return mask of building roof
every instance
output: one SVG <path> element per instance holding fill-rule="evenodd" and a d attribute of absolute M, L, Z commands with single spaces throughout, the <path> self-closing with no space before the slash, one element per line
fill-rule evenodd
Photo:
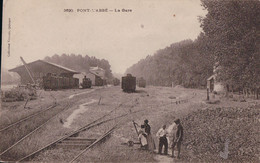
<path fill-rule="evenodd" d="M 96 72 L 90 71 L 90 73 L 103 79 L 106 77 L 102 76 L 104 75 L 98 74 L 98 72 Z"/>
<path fill-rule="evenodd" d="M 90 67 L 89 72 L 94 75 L 95 75 L 103 79 L 105 79 L 105 70 L 99 67 Z"/>
<path fill-rule="evenodd" d="M 51 65 L 59 68 L 65 70 L 63 71 L 68 71 L 66 72 L 71 73 L 77 74 L 81 73 L 74 70 L 70 69 L 60 65 L 46 61 L 42 60 L 36 60 L 36 61 L 26 64 L 28 65 L 32 65 L 38 62 L 43 62 L 43 63 Z M 20 69 L 24 67 L 24 65 L 20 65 L 22 66 L 19 66 L 15 68 L 8 70 L 12 72 L 16 72 Z"/>
<path fill-rule="evenodd" d="M 105 70 L 101 68 L 97 66 L 98 67 L 90 67 L 90 70 L 95 71 L 103 71 Z"/>

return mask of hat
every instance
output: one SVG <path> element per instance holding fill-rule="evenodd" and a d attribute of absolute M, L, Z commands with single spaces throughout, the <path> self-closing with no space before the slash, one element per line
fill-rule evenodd
<path fill-rule="evenodd" d="M 173 121 L 177 124 L 180 123 L 180 119 L 177 119 Z"/>

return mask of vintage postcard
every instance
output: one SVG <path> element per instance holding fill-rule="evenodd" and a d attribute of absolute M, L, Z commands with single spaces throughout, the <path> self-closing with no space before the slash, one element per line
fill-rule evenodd
<path fill-rule="evenodd" d="M 260 156 L 259 149 L 260 103 L 259 99 L 260 89 L 260 55 L 259 48 L 260 0 L 90 0 L 3 0 L 3 6 L 1 63 L 0 140 L 0 162 L 172 162 L 259 162 Z"/>

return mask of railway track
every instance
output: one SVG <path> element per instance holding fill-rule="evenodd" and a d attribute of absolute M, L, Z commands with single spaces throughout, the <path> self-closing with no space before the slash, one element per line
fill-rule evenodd
<path fill-rule="evenodd" d="M 56 98 L 51 94 L 50 96 L 51 96 L 55 99 L 55 103 L 52 105 L 46 108 L 31 114 L 20 119 L 0 129 L 0 133 L 4 135 L 5 135 L 5 142 L 1 141 L 0 156 L 0 157 L 10 150 L 15 146 L 21 142 L 30 135 L 37 131 L 42 127 L 47 124 L 50 120 L 55 118 L 57 114 L 59 114 L 68 108 L 68 106 L 64 107 L 66 108 L 59 111 L 60 109 L 63 105 L 57 102 Z M 11 134 L 11 135 L 15 134 L 15 136 L 8 137 L 7 134 Z M 35 125 L 30 125 L 31 122 L 35 123 L 33 124 Z M 57 106 L 61 106 L 60 107 L 57 109 Z M 25 130 L 29 132 L 24 132 Z M 41 117 L 43 116 L 44 118 Z"/>
<path fill-rule="evenodd" d="M 41 148 L 17 160 L 18 162 L 25 161 L 29 160 L 39 153 L 48 149 L 56 146 L 61 147 L 72 146 L 76 146 L 84 149 L 74 158 L 70 161 L 72 162 L 79 158 L 80 156 L 81 155 L 97 144 L 108 136 L 113 132 L 117 125 L 114 126 L 98 138 L 97 139 L 93 139 L 76 137 L 79 133 L 90 129 L 100 125 L 129 115 L 130 114 L 139 112 L 140 111 L 135 111 L 130 113 L 126 113 L 121 115 L 103 120 L 104 118 L 108 116 L 123 105 L 125 102 L 119 105 L 108 113 L 95 120 L 88 124 L 74 131 L 72 131 L 68 133 L 64 136 L 55 140 Z M 51 119 L 56 117 L 59 113 L 55 115 L 43 124 L 33 131 L 21 139 L 13 145 L 0 154 L 0 156 L 10 150 L 26 138 L 28 137 L 38 130 L 44 125 L 48 123 Z M 184 103 L 189 100 L 188 98 L 186 99 L 178 100 Z M 32 115 L 31 115 L 25 118 L 23 119 L 25 120 L 30 118 L 28 118 L 28 117 L 35 116 L 38 114 L 36 113 Z M 14 126 L 14 125 L 19 122 L 16 122 L 12 124 L 11 123 L 10 127 Z M 178 104 L 177 100 L 173 102 L 177 104 Z M 165 105 L 169 105 L 173 104 L 172 102 L 168 104 Z M 49 109 L 54 106 L 52 106 L 48 108 Z M 23 120 L 19 120 L 22 122 Z M 195 96 L 191 97 L 192 98 Z"/>
<path fill-rule="evenodd" d="M 56 105 L 52 105 L 47 108 L 48 109 L 41 110 L 37 112 L 27 116 L 19 120 L 8 125 L 7 126 L 0 129 L 0 132 L 2 132 L 9 129 L 9 128 L 14 127 L 14 126 L 19 124 L 36 116 L 47 111 L 52 109 L 56 107 L 58 105 L 54 104 Z"/>
<path fill-rule="evenodd" d="M 67 107 L 65 107 L 55 114 L 53 115 L 43 123 L 32 131 L 27 134 L 17 141 L 12 145 L 6 149 L 2 152 L 0 154 L 1 157 L 3 155 L 17 145 L 25 139 L 40 129 L 44 126 L 49 122 L 55 118 L 60 114 L 67 110 L 70 106 L 70 103 L 65 106 Z M 49 111 L 49 108 L 48 109 Z"/>
<path fill-rule="evenodd" d="M 94 127 L 96 127 L 100 125 L 117 119 L 127 116 L 131 114 L 141 112 L 139 111 L 134 111 L 134 112 L 122 114 L 122 115 L 104 120 L 101 121 L 99 121 L 105 117 L 103 116 L 82 127 L 76 130 L 71 132 L 60 138 L 50 143 L 36 151 L 18 160 L 17 161 L 17 162 L 26 161 L 37 154 L 43 151 L 53 147 L 57 145 L 59 146 L 64 143 L 66 143 L 68 140 L 75 139 L 73 140 L 78 139 L 73 136 L 76 136 L 81 132 L 88 130 Z M 91 139 L 84 138 L 77 138 L 83 140 L 82 139 L 88 140 L 92 143 L 88 144 L 85 142 L 86 147 L 83 151 L 88 149 L 95 145 L 109 135 L 107 131 L 106 133 L 101 136 L 100 138 L 96 139 L 92 139 L 93 142 L 91 142 Z M 113 126 L 111 131 L 109 129 L 109 132 L 112 132 L 112 130 L 114 130 L 116 126 Z M 82 146 L 80 145 L 85 146 L 81 144 L 72 144 L 73 145 L 78 146 L 76 145 Z M 114 111 L 113 109 L 111 112 Z M 107 116 L 108 114 L 104 115 Z M 118 122 L 117 126 L 119 124 Z M 75 141 L 73 142 L 75 143 Z"/>
<path fill-rule="evenodd" d="M 114 116 L 115 117 L 105 118 L 107 117 L 113 113 L 125 103 L 124 101 L 106 114 L 86 125 L 74 131 L 72 131 L 68 133 L 64 136 L 56 140 L 33 152 L 15 161 L 19 161 L 18 162 L 27 160 L 31 158 L 35 155 L 51 147 L 56 146 L 79 146 L 89 148 L 85 150 L 87 150 L 102 140 L 110 134 L 108 134 L 105 136 L 103 135 L 97 139 L 77 138 L 75 138 L 79 133 L 90 129 L 100 125 L 129 115 L 130 114 L 140 112 L 138 111 L 127 113 L 122 114 L 116 117 Z M 61 113 L 66 110 L 66 108 L 69 108 L 69 104 L 68 107 L 67 107 L 63 109 L 48 120 L 44 123 L 28 134 L 26 135 L 11 146 L 9 147 L 0 154 L 1 157 L 7 158 L 9 157 L 5 157 L 4 154 L 14 148 L 25 139 L 27 138 L 40 129 L 50 121 L 56 117 Z M 28 117 L 35 116 L 38 114 L 33 114 L 23 119 L 25 120 L 26 118 L 29 119 Z M 22 120 L 19 121 L 22 122 Z M 48 108 L 49 109 L 52 107 Z"/>
<path fill-rule="evenodd" d="M 119 124 L 117 124 L 115 125 L 105 133 L 101 136 L 95 141 L 84 149 L 69 162 L 71 163 L 75 161 L 84 153 L 97 144 L 110 135 L 117 126 Z"/>

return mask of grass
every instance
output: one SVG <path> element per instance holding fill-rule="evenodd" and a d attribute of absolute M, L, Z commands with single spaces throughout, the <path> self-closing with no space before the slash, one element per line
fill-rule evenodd
<path fill-rule="evenodd" d="M 13 128 L 9 128 L 9 129 L 2 132 L 1 142 L 1 152 L 2 152 L 9 147 L 18 141 L 26 135 L 31 132 L 44 123 L 53 116 L 59 112 L 64 108 L 60 106 L 58 106 L 41 114 L 40 115 L 27 120 L 24 122 L 14 126 Z M 2 157 L 3 158 L 5 157 L 17 159 L 18 158 L 20 154 L 18 153 L 16 154 L 12 153 L 12 148 L 11 150 L 6 152 Z M 25 148 L 27 149 L 20 150 L 21 152 L 25 152 L 30 148 Z M 29 137 L 25 139 L 30 139 L 30 137 Z M 22 141 L 21 144 L 23 143 Z"/>
<path fill-rule="evenodd" d="M 156 146 L 158 149 L 158 140 L 155 136 L 156 133 L 163 124 L 171 125 L 176 118 L 187 121 L 186 116 L 200 109 L 208 106 L 213 108 L 228 105 L 240 106 L 241 103 L 221 100 L 221 103 L 208 105 L 202 102 L 206 97 L 205 90 L 200 90 L 177 88 L 156 87 L 138 88 L 138 93 L 123 93 L 119 86 L 105 89 L 98 89 L 88 94 L 83 94 L 74 97 L 69 101 L 73 104 L 68 110 L 52 121 L 42 129 L 35 133 L 33 137 L 24 141 L 9 153 L 9 156 L 21 157 L 63 136 L 67 133 L 93 121 L 93 120 L 106 114 L 120 104 L 122 104 L 120 108 L 112 113 L 110 118 L 132 111 L 142 111 L 132 115 L 121 119 L 120 127 L 115 130 L 111 137 L 101 144 L 93 148 L 79 158 L 78 162 L 155 162 L 155 155 L 150 153 L 150 152 L 139 150 L 139 144 L 132 147 L 121 145 L 129 140 L 138 141 L 136 133 L 132 122 L 133 120 L 139 124 L 142 124 L 144 119 L 149 119 L 152 130 L 152 134 L 156 142 Z M 55 161 L 62 162 L 70 160 L 81 150 L 79 149 L 72 149 L 52 148 L 54 149 L 47 150 L 34 157 L 32 161 L 54 162 Z M 66 121 L 67 117 L 80 105 L 94 99 L 98 101 L 101 98 L 100 106 L 96 103 L 86 106 L 89 110 L 79 115 L 77 119 L 71 124 L 71 128 L 64 128 L 59 120 Z M 119 120 L 116 120 L 99 126 L 85 132 L 79 134 L 80 137 L 96 138 L 104 133 Z M 67 90 L 65 91 L 55 91 L 51 92 L 56 98 L 58 103 L 62 103 L 69 100 L 63 99 L 74 93 L 80 93 L 89 90 Z M 183 155 L 183 161 L 189 161 L 189 157 Z M 181 103 L 175 104 L 176 100 L 182 101 Z M 48 92 L 42 97 L 48 96 Z M 245 107 L 248 103 L 243 103 Z M 185 151 L 186 147 L 182 149 Z M 187 126 L 183 129 L 186 130 Z M 177 97 L 175 99 L 171 97 Z"/>
<path fill-rule="evenodd" d="M 22 141 L 22 142 L 6 153 L 3 158 L 9 158 L 12 160 L 16 160 L 29 154 L 51 142 L 57 139 L 62 137 L 67 133 L 68 133 L 76 128 L 74 128 L 68 129 L 63 127 L 61 123 L 60 124 L 60 119 L 67 119 L 63 117 L 67 117 L 77 108 L 78 104 L 74 104 L 76 103 L 82 99 L 82 97 L 88 98 L 88 94 L 87 94 L 76 97 L 78 96 L 73 97 L 75 98 L 69 99 L 69 101 L 72 105 L 72 107 L 70 108 L 65 112 L 54 119 L 46 125 L 41 128 L 41 129 L 37 131 L 31 136 Z M 54 109 L 55 112 L 57 112 L 65 107 L 65 104 L 68 100 L 68 99 L 65 98 L 61 96 L 61 100 L 57 98 L 56 102 L 60 104 L 59 108 Z M 26 126 L 38 126 L 38 125 L 34 123 L 34 120 L 30 120 Z M 93 121 L 96 117 L 91 117 L 86 121 L 83 124 Z M 24 130 L 24 128 L 20 130 L 27 133 L 30 131 L 26 128 Z M 42 118 L 49 117 L 51 116 L 45 115 L 44 115 L 40 117 Z M 5 138 L 1 140 L 6 140 L 9 138 Z M 81 90 L 79 90 L 79 92 L 84 92 Z M 61 91 L 60 91 L 59 93 L 65 93 Z M 47 112 L 47 114 L 52 114 L 49 112 Z M 10 143 L 15 142 L 11 140 Z M 8 136 L 8 133 L 4 135 Z M 79 93 L 77 92 L 72 92 L 75 93 Z M 85 90 L 83 91 L 87 91 L 89 90 Z M 96 96 L 95 94 L 92 96 Z M 77 126 L 78 128 L 81 126 Z M 10 146 L 10 144 L 9 145 L 6 146 Z M 58 92 L 53 92 L 56 93 Z M 15 134 L 18 135 L 20 134 Z"/>
<path fill-rule="evenodd" d="M 253 107 L 241 108 L 227 107 L 229 108 L 221 107 L 211 109 L 199 110 L 188 115 L 184 119 L 184 130 L 186 127 L 186 132 L 183 144 L 185 148 L 184 156 L 187 161 L 196 162 L 218 162 L 222 161 L 243 162 L 259 162 L 259 144 L 258 140 L 260 139 L 259 132 L 259 121 L 260 106 L 255 106 Z M 229 140 L 228 151 L 229 149 L 228 157 L 226 160 L 220 157 L 220 152 L 224 151 L 224 147 L 227 140 Z"/>
<path fill-rule="evenodd" d="M 52 109 L 47 111 L 48 112 L 43 112 L 36 116 L 24 121 L 13 126 L 5 130 L 1 131 L 2 136 L 1 137 L 0 143 L 1 145 L 0 150 L 1 152 L 12 144 L 20 139 L 28 133 L 32 131 L 47 120 L 49 117 L 57 112 L 57 109 L 55 108 Z"/>
<path fill-rule="evenodd" d="M 2 152 L 29 133 L 35 129 L 46 121 L 51 117 L 60 111 L 65 107 L 64 98 L 65 97 L 62 93 L 57 91 L 58 92 L 42 92 L 40 97 L 36 100 L 31 101 L 27 104 L 33 109 L 24 109 L 23 106 L 24 100 L 23 102 L 1 103 L 1 112 L 0 125 L 2 128 L 27 116 L 37 112 L 44 108 L 44 109 L 53 104 L 53 97 L 49 94 L 56 94 L 58 99 L 55 101 L 61 104 L 52 109 L 51 109 L 23 122 L 16 125 L 8 129 L 1 132 L 0 147 L 0 152 Z M 40 144 L 43 144 L 39 138 L 37 138 L 37 132 L 42 132 L 38 131 L 32 135 L 32 137 L 36 134 L 36 141 L 30 136 L 23 141 L 14 148 L 7 152 L 0 157 L 3 159 L 15 160 L 20 157 L 38 148 Z M 74 90 L 66 91 L 69 94 L 74 93 Z M 47 134 L 47 137 L 51 135 Z M 78 90 L 81 91 L 83 90 Z"/>

